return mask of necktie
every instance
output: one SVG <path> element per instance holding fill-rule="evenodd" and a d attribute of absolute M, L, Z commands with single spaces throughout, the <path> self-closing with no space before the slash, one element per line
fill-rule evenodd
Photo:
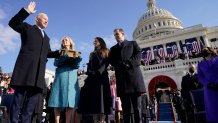
<path fill-rule="evenodd" d="M 43 38 L 44 36 L 44 31 L 41 29 L 40 28 Z"/>

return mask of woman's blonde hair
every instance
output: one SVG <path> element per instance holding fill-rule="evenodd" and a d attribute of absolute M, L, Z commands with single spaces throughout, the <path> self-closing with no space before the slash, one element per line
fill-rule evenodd
<path fill-rule="evenodd" d="M 64 36 L 61 41 L 61 49 L 64 49 L 63 43 L 64 39 L 68 39 L 70 42 L 70 49 L 74 51 L 75 50 L 75 46 L 74 48 L 75 44 L 74 41 L 68 36 Z"/>

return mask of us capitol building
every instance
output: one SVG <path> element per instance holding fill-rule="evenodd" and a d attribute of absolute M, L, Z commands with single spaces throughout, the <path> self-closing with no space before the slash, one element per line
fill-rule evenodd
<path fill-rule="evenodd" d="M 189 64 L 196 64 L 203 59 L 201 58 L 191 58 L 193 52 L 198 53 L 200 52 L 202 48 L 207 47 L 214 47 L 218 46 L 218 41 L 215 40 L 218 38 L 218 27 L 206 27 L 200 24 L 185 28 L 183 28 L 181 21 L 171 13 L 165 9 L 157 8 L 155 0 L 148 0 L 147 5 L 148 10 L 143 14 L 139 20 L 136 28 L 133 33 L 133 40 L 137 41 L 142 50 L 142 56 L 146 63 L 158 57 L 164 58 L 168 57 L 169 58 L 174 57 L 180 53 L 184 53 L 186 57 L 185 60 L 179 59 L 172 61 L 167 62 L 165 61 L 159 64 L 147 65 L 141 67 L 148 95 L 153 96 L 158 86 L 164 85 L 168 90 L 181 89 L 181 84 L 182 78 L 188 69 Z"/>
<path fill-rule="evenodd" d="M 184 28 L 181 21 L 170 12 L 165 9 L 157 8 L 155 0 L 148 0 L 147 5 L 147 11 L 143 14 L 139 20 L 136 28 L 133 33 L 133 40 L 137 41 L 142 50 L 142 56 L 145 63 L 148 63 L 155 59 L 159 57 L 162 58 L 172 58 L 176 56 L 180 53 L 185 53 L 185 60 L 178 59 L 171 61 L 166 61 L 166 59 L 161 60 L 165 61 L 158 64 L 146 64 L 141 67 L 148 95 L 153 96 L 157 90 L 156 89 L 162 85 L 164 85 L 162 89 L 174 90 L 181 89 L 181 85 L 182 77 L 186 72 L 189 64 L 196 64 L 203 59 L 201 58 L 191 58 L 193 52 L 198 53 L 205 47 L 211 47 L 215 48 L 218 44 L 218 26 L 210 27 L 206 27 L 201 24 L 196 25 L 189 27 Z M 46 79 L 48 83 L 52 82 L 54 77 L 54 72 L 46 70 Z M 80 86 L 83 86 L 83 81 L 86 77 L 86 75 L 79 75 Z M 113 71 L 109 71 L 109 73 L 113 73 Z"/>

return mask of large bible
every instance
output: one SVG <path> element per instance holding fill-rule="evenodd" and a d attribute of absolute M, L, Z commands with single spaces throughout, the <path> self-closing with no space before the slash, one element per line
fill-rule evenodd
<path fill-rule="evenodd" d="M 81 54 L 81 52 L 73 51 L 74 50 L 69 50 L 61 49 L 60 52 L 61 55 L 67 54 L 69 56 L 67 57 L 75 58 L 80 56 Z"/>

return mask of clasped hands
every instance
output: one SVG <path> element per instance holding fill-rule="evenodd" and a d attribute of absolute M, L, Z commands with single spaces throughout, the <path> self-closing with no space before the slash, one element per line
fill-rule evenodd
<path fill-rule="evenodd" d="M 130 66 L 131 67 L 129 63 L 127 62 L 120 61 L 119 63 L 118 61 L 118 66 L 122 69 L 128 70 L 129 68 L 130 70 Z"/>

